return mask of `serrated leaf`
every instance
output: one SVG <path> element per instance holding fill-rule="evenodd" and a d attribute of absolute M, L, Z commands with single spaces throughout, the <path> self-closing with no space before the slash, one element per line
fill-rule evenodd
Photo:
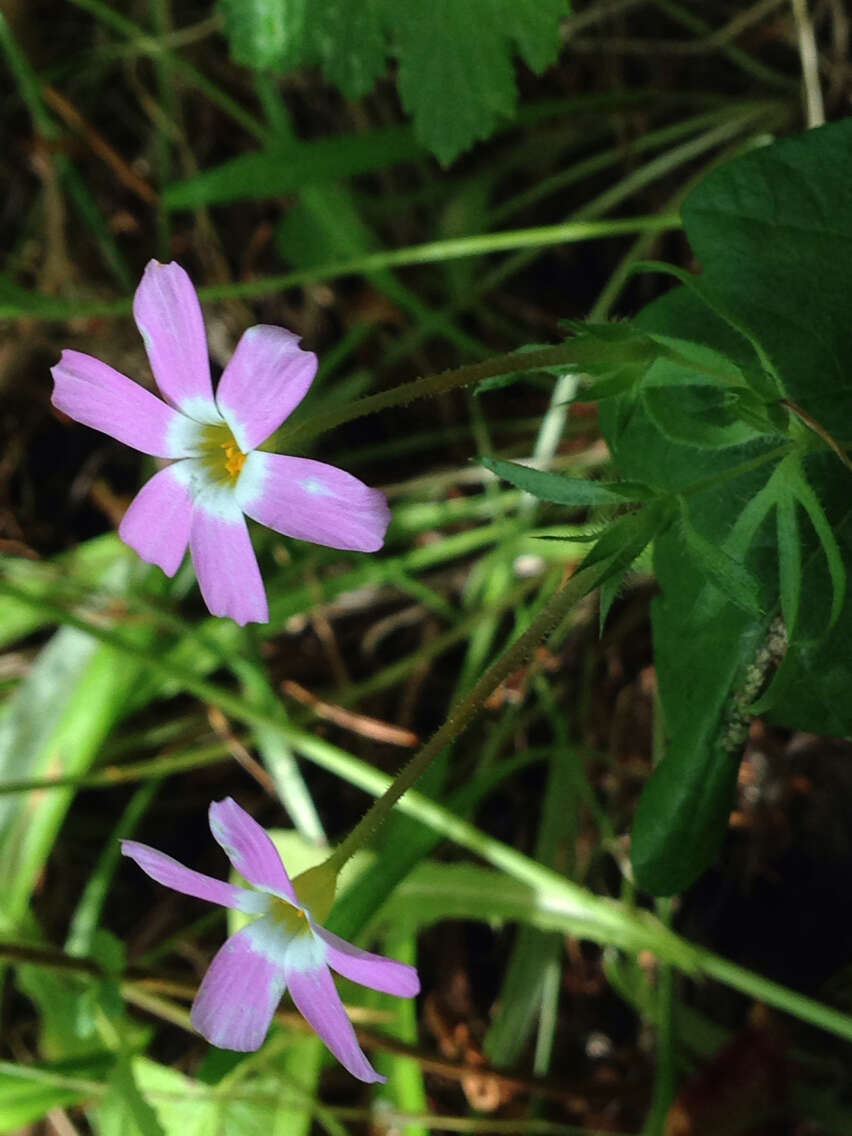
<path fill-rule="evenodd" d="M 627 568 L 603 581 L 599 591 L 599 635 L 603 635 L 606 622 L 609 612 L 623 585 L 627 570 Z"/>
<path fill-rule="evenodd" d="M 232 54 L 238 62 L 258 70 L 285 72 L 304 64 L 320 64 L 326 77 L 352 99 L 366 94 L 385 69 L 389 48 L 395 48 L 399 58 L 398 78 L 403 105 L 414 117 L 416 134 L 443 162 L 449 162 L 478 139 L 488 137 L 500 120 L 513 115 L 517 96 L 512 55 L 517 50 L 536 73 L 554 61 L 561 46 L 559 20 L 570 12 L 570 0 L 539 0 L 535 3 L 506 0 L 392 0 L 262 0 L 220 0 Z"/>
<path fill-rule="evenodd" d="M 522 56 L 533 71 L 539 73 L 557 59 L 561 43 L 560 30 L 560 21 L 571 13 L 571 0 L 537 0 L 533 3 L 526 3 L 515 0 L 500 0 L 499 18 L 503 26 L 515 41 Z"/>
<path fill-rule="evenodd" d="M 499 24 L 493 0 L 432 0 L 428 5 L 419 0 L 398 0 L 396 29 L 399 58 L 399 88 L 404 109 L 413 116 L 417 137 L 446 165 L 476 141 L 487 137 L 502 119 L 513 115 L 517 96 L 513 68 L 505 33 Z"/>
<path fill-rule="evenodd" d="M 485 457 L 479 459 L 481 465 L 518 488 L 542 500 L 571 507 L 579 507 L 601 505 L 613 505 L 645 501 L 655 495 L 648 487 L 637 483 L 604 483 L 581 478 L 574 478 L 552 471 L 543 471 L 501 459 Z"/>
<path fill-rule="evenodd" d="M 581 568 L 609 558 L 611 562 L 604 580 L 624 573 L 653 539 L 670 524 L 672 514 L 670 502 L 658 500 L 650 503 L 636 511 L 619 517 L 606 528 L 582 562 Z"/>

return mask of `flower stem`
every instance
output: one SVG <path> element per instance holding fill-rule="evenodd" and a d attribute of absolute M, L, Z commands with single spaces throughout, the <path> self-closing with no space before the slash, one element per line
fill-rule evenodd
<path fill-rule="evenodd" d="M 583 339 L 572 339 L 562 344 L 527 352 L 516 352 L 414 380 L 310 417 L 293 427 L 282 426 L 270 440 L 267 448 L 274 450 L 291 447 L 295 439 L 301 440 L 318 435 L 351 420 L 423 397 L 433 396 L 477 383 L 485 379 L 524 371 L 528 372 L 561 366 L 582 369 L 585 364 L 600 360 L 603 345 Z"/>
<path fill-rule="evenodd" d="M 338 872 L 353 854 L 368 842 L 379 825 L 384 822 L 398 800 L 418 779 L 443 749 L 466 729 L 494 689 L 522 665 L 545 635 L 558 625 L 572 606 L 597 587 L 610 568 L 610 560 L 606 559 L 579 571 L 552 597 L 538 616 L 508 650 L 487 669 L 468 694 L 451 712 L 441 727 L 401 771 L 385 792 L 373 805 L 326 861 L 327 866 Z"/>

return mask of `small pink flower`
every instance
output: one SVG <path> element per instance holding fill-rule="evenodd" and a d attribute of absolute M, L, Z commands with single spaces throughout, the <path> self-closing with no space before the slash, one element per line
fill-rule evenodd
<path fill-rule="evenodd" d="M 341 1064 L 355 1077 L 368 1083 L 386 1080 L 374 1070 L 361 1049 L 328 969 L 371 989 L 407 998 L 419 993 L 419 980 L 415 968 L 359 949 L 320 926 L 316 918 L 325 918 L 333 900 L 333 880 L 322 867 L 310 870 L 291 882 L 270 837 L 232 798 L 210 804 L 209 819 L 211 831 L 237 871 L 254 887 L 252 891 L 190 870 L 166 854 L 128 839 L 121 842 L 123 854 L 133 859 L 152 879 L 177 891 L 259 917 L 227 940 L 214 958 L 197 993 L 191 1012 L 192 1025 L 214 1046 L 245 1052 L 260 1048 L 281 997 L 288 988 L 294 1004 Z"/>
<path fill-rule="evenodd" d="M 67 349 L 51 371 L 55 382 L 52 403 L 67 415 L 149 455 L 175 460 L 146 483 L 131 504 L 119 527 L 119 536 L 145 560 L 174 576 L 189 546 L 203 598 L 212 614 L 231 617 L 239 624 L 268 621 L 266 594 L 243 515 L 286 535 L 340 549 L 375 552 L 382 545 L 390 514 L 384 495 L 349 474 L 325 463 L 257 450 L 305 396 L 316 372 L 317 356 L 298 347 L 299 337 L 281 328 L 261 324 L 246 330 L 213 393 L 203 319 L 198 298 L 187 273 L 175 262 L 164 265 L 151 260 L 134 297 L 133 311 L 162 400 L 98 359 Z"/>

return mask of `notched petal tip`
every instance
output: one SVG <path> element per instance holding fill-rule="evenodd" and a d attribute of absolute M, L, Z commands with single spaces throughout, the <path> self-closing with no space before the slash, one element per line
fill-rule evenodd
<path fill-rule="evenodd" d="M 255 325 L 244 333 L 222 375 L 216 394 L 218 408 L 230 427 L 241 450 L 246 453 L 254 449 L 269 437 L 303 399 L 313 380 L 317 369 L 317 356 L 299 347 L 300 337 L 286 329 L 270 325 Z"/>

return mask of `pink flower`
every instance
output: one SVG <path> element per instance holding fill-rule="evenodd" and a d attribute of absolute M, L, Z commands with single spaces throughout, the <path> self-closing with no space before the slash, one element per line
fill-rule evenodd
<path fill-rule="evenodd" d="M 334 898 L 334 877 L 322 866 L 312 869 L 291 882 L 270 837 L 232 798 L 210 804 L 209 819 L 211 831 L 237 871 L 253 886 L 252 891 L 190 870 L 172 858 L 141 843 L 122 840 L 122 853 L 134 860 L 152 879 L 177 891 L 260 917 L 226 940 L 214 958 L 193 1001 L 191 1020 L 196 1030 L 215 1046 L 245 1052 L 260 1048 L 282 994 L 289 988 L 293 1003 L 342 1065 L 355 1077 L 368 1083 L 386 1080 L 374 1070 L 361 1049 L 328 969 L 371 989 L 407 998 L 419 993 L 419 980 L 415 968 L 359 949 L 320 926 L 317 920 L 326 918 Z"/>
<path fill-rule="evenodd" d="M 134 297 L 133 311 L 162 400 L 96 358 L 68 349 L 51 371 L 55 382 L 52 403 L 67 415 L 147 454 L 175 460 L 146 483 L 131 504 L 120 525 L 119 536 L 145 560 L 174 576 L 189 546 L 203 598 L 212 614 L 232 617 L 239 624 L 268 621 L 266 595 L 243 514 L 283 534 L 340 549 L 374 551 L 380 548 L 391 516 L 383 494 L 343 471 L 321 462 L 257 450 L 305 396 L 316 372 L 316 356 L 299 348 L 299 337 L 281 328 L 261 324 L 246 330 L 213 393 L 202 313 L 189 275 L 175 262 L 164 265 L 151 260 Z"/>

